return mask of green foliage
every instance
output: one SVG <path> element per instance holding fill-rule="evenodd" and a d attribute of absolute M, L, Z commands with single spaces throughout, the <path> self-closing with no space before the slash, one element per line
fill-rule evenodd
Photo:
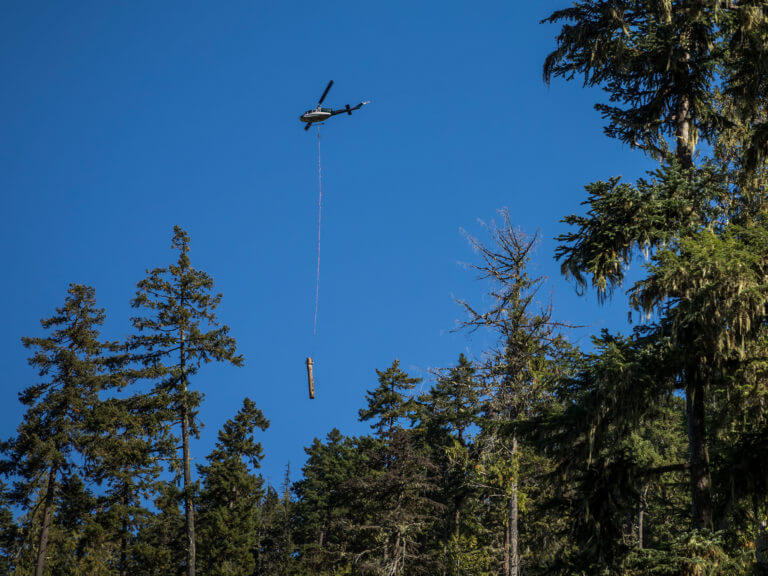
<path fill-rule="evenodd" d="M 185 561 L 184 530 L 185 530 L 184 519 L 180 507 L 184 494 L 173 484 L 161 484 L 159 488 L 159 493 L 154 502 L 155 513 L 147 518 L 139 527 L 136 538 L 136 543 L 131 564 L 131 572 L 151 576 L 179 576 L 184 573 Z"/>
<path fill-rule="evenodd" d="M 184 230 L 175 226 L 172 246 L 179 253 L 176 263 L 164 268 L 156 268 L 148 271 L 147 277 L 138 283 L 136 296 L 130 304 L 140 313 L 131 320 L 137 333 L 128 340 L 128 348 L 133 351 L 134 357 L 145 369 L 137 375 L 156 382 L 155 393 L 167 397 L 169 403 L 179 413 L 184 406 L 188 413 L 192 430 L 196 429 L 194 416 L 201 399 L 200 394 L 187 389 L 188 379 L 197 372 L 202 365 L 215 361 L 241 365 L 243 360 L 236 352 L 236 342 L 229 334 L 229 328 L 218 324 L 215 312 L 223 297 L 214 291 L 214 281 L 208 274 L 191 266 L 189 237 Z"/>
<path fill-rule="evenodd" d="M 379 385 L 367 393 L 367 408 L 359 410 L 359 419 L 363 421 L 373 420 L 371 427 L 379 437 L 392 436 L 399 422 L 413 414 L 414 404 L 406 395 L 422 379 L 409 377 L 400 367 L 399 360 L 396 359 L 388 369 L 383 371 L 376 369 Z"/>
<path fill-rule="evenodd" d="M 16 542 L 18 535 L 18 528 L 12 511 L 10 507 L 10 501 L 5 483 L 0 481 L 0 573 L 9 574 L 14 561 L 13 556 L 16 546 Z"/>
<path fill-rule="evenodd" d="M 295 536 L 302 565 L 313 574 L 337 574 L 352 566 L 349 552 L 352 543 L 349 538 L 349 522 L 355 502 L 350 500 L 347 484 L 366 469 L 369 452 L 367 442 L 345 437 L 335 428 L 328 435 L 325 442 L 315 439 L 312 445 L 304 450 L 308 457 L 303 470 L 303 476 L 293 487 L 297 500 L 295 507 Z"/>
<path fill-rule="evenodd" d="M 193 267 L 189 258 L 190 242 L 188 234 L 179 226 L 175 225 L 172 246 L 179 253 L 176 263 L 164 268 L 158 268 L 148 271 L 147 276 L 137 284 L 137 293 L 131 304 L 140 314 L 131 319 L 136 332 L 128 341 L 127 349 L 131 351 L 133 360 L 142 367 L 133 376 L 154 382 L 152 393 L 160 404 L 168 408 L 168 424 L 179 422 L 181 430 L 181 447 L 182 451 L 181 472 L 183 476 L 186 528 L 187 576 L 195 576 L 195 490 L 191 470 L 190 437 L 198 434 L 196 416 L 203 396 L 197 391 L 189 390 L 190 377 L 196 374 L 201 366 L 214 361 L 242 365 L 242 357 L 237 354 L 236 341 L 229 334 L 229 328 L 218 323 L 215 312 L 221 300 L 221 294 L 215 293 L 213 280 L 208 274 Z"/>
<path fill-rule="evenodd" d="M 671 160 L 661 168 L 650 173 L 650 179 L 640 179 L 636 185 L 621 182 L 619 178 L 593 183 L 585 187 L 590 197 L 582 204 L 589 207 L 585 216 L 571 215 L 562 220 L 577 230 L 556 237 L 560 243 L 555 256 L 562 261 L 561 269 L 566 278 L 572 278 L 581 290 L 587 287 L 587 278 L 601 299 L 620 286 L 633 257 L 642 252 L 647 256 L 657 249 L 676 244 L 677 239 L 694 233 L 703 226 L 711 226 L 719 218 L 715 203 L 726 198 L 723 175 L 711 164 L 697 169 L 682 169 L 677 161 Z"/>
<path fill-rule="evenodd" d="M 606 120 L 606 134 L 630 145 L 641 147 L 656 155 L 663 155 L 669 150 L 665 138 L 671 136 L 681 137 L 678 124 L 685 114 L 692 114 L 695 129 L 685 136 L 682 145 L 692 150 L 698 137 L 710 138 L 723 123 L 714 102 L 718 65 L 724 49 L 726 29 L 721 25 L 727 3 L 698 0 L 631 1 L 627 0 L 578 0 L 571 7 L 553 12 L 544 23 L 564 23 L 557 37 L 557 46 L 544 63 L 544 78 L 561 77 L 569 80 L 580 75 L 586 86 L 600 86 L 608 95 L 610 103 L 595 105 Z"/>
<path fill-rule="evenodd" d="M 443 562 L 446 576 L 491 576 L 496 574 L 494 558 L 491 552 L 488 548 L 481 546 L 476 537 L 454 534 L 448 541 Z"/>
<path fill-rule="evenodd" d="M 200 556 L 200 565 L 203 573 L 218 576 L 246 576 L 252 574 L 256 566 L 255 553 L 259 545 L 261 521 L 259 513 L 259 505 L 264 494 L 262 478 L 254 473 L 263 455 L 261 446 L 253 437 L 256 429 L 265 430 L 270 424 L 252 400 L 246 398 L 235 418 L 226 422 L 220 432 L 216 447 L 207 458 L 209 464 L 198 467 L 203 488 L 199 496 L 199 515 L 198 548 Z"/>
<path fill-rule="evenodd" d="M 752 569 L 753 563 L 752 554 L 747 551 L 731 555 L 723 548 L 722 535 L 708 533 L 688 532 L 676 536 L 670 543 L 668 549 L 658 550 L 638 550 L 628 555 L 614 573 L 629 576 L 748 576 L 754 573 Z"/>

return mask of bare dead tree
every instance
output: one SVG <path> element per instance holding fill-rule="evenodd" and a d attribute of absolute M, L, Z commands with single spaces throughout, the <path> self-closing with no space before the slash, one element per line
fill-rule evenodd
<path fill-rule="evenodd" d="M 470 266 L 478 273 L 479 279 L 490 283 L 489 295 L 491 302 L 484 311 L 464 300 L 458 302 L 468 313 L 468 318 L 459 324 L 461 330 L 491 329 L 498 337 L 497 343 L 487 356 L 484 363 L 486 433 L 480 439 L 484 454 L 489 458 L 506 463 L 496 464 L 497 473 L 500 465 L 509 483 L 504 489 L 506 504 L 506 523 L 504 537 L 504 576 L 516 576 L 520 574 L 518 519 L 518 492 L 520 479 L 519 438 L 518 424 L 529 417 L 547 394 L 543 379 L 550 362 L 564 343 L 563 330 L 572 326 L 552 320 L 552 303 L 541 304 L 537 299 L 546 277 L 529 275 L 528 268 L 534 250 L 539 240 L 538 234 L 528 235 L 511 225 L 508 211 L 501 211 L 501 225 L 489 224 L 490 242 L 484 243 L 469 235 L 468 239 L 480 258 L 480 262 Z"/>

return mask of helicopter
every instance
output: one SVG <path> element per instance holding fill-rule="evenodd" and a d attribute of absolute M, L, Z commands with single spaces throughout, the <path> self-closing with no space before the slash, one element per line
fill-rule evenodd
<path fill-rule="evenodd" d="M 304 130 L 308 131 L 313 123 L 321 123 L 333 116 L 344 113 L 351 115 L 353 111 L 360 109 L 371 101 L 364 101 L 353 107 L 348 104 L 343 108 L 336 110 L 320 107 L 335 81 L 331 80 L 319 100 L 316 108 L 309 110 L 300 116 L 300 120 L 306 123 Z"/>

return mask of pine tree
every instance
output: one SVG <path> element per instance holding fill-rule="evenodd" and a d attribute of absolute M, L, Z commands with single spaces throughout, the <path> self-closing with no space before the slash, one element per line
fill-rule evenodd
<path fill-rule="evenodd" d="M 477 555 L 484 553 L 478 539 L 485 535 L 478 525 L 478 517 L 472 513 L 477 512 L 478 498 L 474 477 L 477 464 L 475 438 L 482 405 L 480 401 L 481 384 L 474 364 L 461 354 L 456 365 L 439 373 L 434 384 L 428 392 L 419 397 L 419 422 L 418 429 L 430 451 L 430 459 L 435 468 L 439 494 L 436 499 L 449 511 L 432 530 L 439 553 L 442 573 L 452 576 L 462 575 L 467 564 L 478 563 Z M 475 549 L 468 557 L 467 548 Z"/>
<path fill-rule="evenodd" d="M 462 353 L 459 357 L 457 364 L 438 377 L 435 384 L 428 393 L 419 399 L 426 409 L 431 420 L 442 427 L 446 428 L 449 434 L 461 443 L 465 442 L 467 431 L 472 425 L 476 424 L 479 413 L 480 385 L 477 379 L 475 365 Z"/>
<path fill-rule="evenodd" d="M 53 574 L 62 574 L 104 576 L 111 573 L 109 566 L 113 550 L 109 543 L 105 541 L 104 534 L 96 518 L 100 512 L 98 499 L 85 483 L 76 473 L 62 478 L 58 492 L 58 504 L 52 520 L 48 551 L 50 558 L 47 569 Z"/>
<path fill-rule="evenodd" d="M 156 513 L 143 519 L 137 531 L 136 543 L 132 552 L 131 564 L 136 573 L 149 576 L 180 576 L 186 572 L 185 527 L 185 520 L 179 509 L 185 495 L 175 485 L 167 483 L 159 486 L 159 493 L 154 502 Z"/>
<path fill-rule="evenodd" d="M 145 377 L 156 381 L 154 393 L 166 399 L 181 426 L 182 462 L 186 532 L 187 576 L 195 576 L 195 539 L 194 483 L 191 470 L 190 437 L 197 434 L 196 414 L 202 398 L 200 393 L 189 388 L 190 377 L 194 376 L 202 365 L 214 361 L 242 365 L 242 357 L 236 354 L 236 342 L 229 334 L 229 328 L 218 324 L 215 311 L 221 300 L 221 295 L 213 292 L 214 281 L 207 273 L 193 268 L 189 257 L 190 239 L 184 230 L 176 225 L 171 246 L 179 253 L 175 264 L 149 271 L 147 277 L 138 283 L 136 296 L 131 305 L 144 313 L 132 319 L 138 333 L 129 341 L 129 346 L 146 368 Z"/>
<path fill-rule="evenodd" d="M 328 434 L 325 443 L 316 438 L 310 447 L 306 448 L 307 461 L 303 469 L 303 477 L 295 483 L 293 489 L 297 499 L 295 507 L 295 536 L 302 568 L 312 574 L 333 574 L 349 566 L 348 552 L 350 545 L 345 527 L 349 525 L 350 509 L 354 504 L 348 497 L 346 486 L 366 465 L 363 457 L 365 452 L 353 438 L 346 438 L 335 428 Z"/>
<path fill-rule="evenodd" d="M 525 423 L 535 415 L 548 396 L 547 375 L 552 359 L 559 355 L 564 343 L 559 333 L 564 325 L 552 320 L 551 306 L 537 308 L 536 297 L 544 278 L 530 277 L 527 270 L 531 253 L 537 241 L 537 236 L 528 237 L 512 227 L 507 213 L 502 211 L 503 225 L 491 227 L 492 244 L 484 245 L 475 239 L 470 239 L 481 259 L 475 267 L 481 277 L 490 281 L 492 302 L 488 310 L 482 312 L 462 301 L 470 316 L 464 326 L 474 329 L 482 327 L 492 329 L 500 339 L 497 349 L 491 352 L 486 368 L 486 400 L 484 404 L 484 417 L 487 421 L 479 441 L 482 447 L 485 472 L 507 503 L 504 564 L 504 576 L 517 576 L 520 572 L 519 537 L 520 442 Z"/>
<path fill-rule="evenodd" d="M 6 484 L 0 481 L 0 573 L 7 574 L 12 573 L 16 552 L 16 543 L 18 536 L 18 526 L 15 520 L 11 506 L 11 500 L 8 493 Z"/>
<path fill-rule="evenodd" d="M 41 510 L 34 572 L 35 576 L 44 576 L 51 526 L 62 482 L 77 471 L 89 443 L 89 420 L 99 402 L 99 391 L 110 386 L 110 361 L 105 354 L 111 346 L 99 340 L 99 329 L 105 318 L 104 310 L 96 308 L 95 291 L 92 287 L 71 284 L 64 305 L 52 316 L 40 322 L 48 334 L 43 337 L 26 337 L 22 339 L 25 348 L 35 350 L 28 363 L 38 370 L 41 381 L 26 388 L 20 395 L 20 400 L 27 410 L 15 436 L 6 446 L 6 459 L 2 464 L 2 471 L 14 478 L 13 500 L 27 508 L 32 500 Z"/>
<path fill-rule="evenodd" d="M 252 400 L 246 397 L 242 407 L 233 419 L 228 420 L 220 431 L 215 448 L 207 458 L 208 464 L 198 468 L 202 483 L 199 503 L 200 529 L 198 533 L 202 572 L 214 576 L 248 576 L 253 573 L 256 566 L 254 554 L 259 546 L 259 506 L 264 495 L 262 478 L 255 473 L 263 457 L 262 446 L 254 440 L 255 429 L 266 430 L 270 424 Z"/>
<path fill-rule="evenodd" d="M 593 340 L 594 352 L 574 358 L 574 369 L 560 379 L 557 394 L 561 401 L 559 410 L 549 415 L 540 432 L 548 453 L 554 457 L 557 467 L 551 479 L 556 488 L 556 500 L 568 504 L 561 513 L 571 519 L 570 529 L 578 546 L 562 560 L 572 569 L 593 572 L 611 569 L 634 548 L 642 547 L 641 543 L 664 546 L 665 542 L 685 528 L 686 510 L 679 486 L 685 470 L 686 444 L 682 401 L 671 393 L 668 381 L 674 378 L 655 339 L 639 340 L 636 335 L 626 338 L 604 332 Z"/>
<path fill-rule="evenodd" d="M 400 367 L 399 360 L 396 359 L 390 367 L 384 371 L 376 370 L 379 384 L 374 390 L 368 391 L 366 395 L 367 408 L 359 410 L 359 419 L 364 422 L 372 420 L 371 427 L 379 438 L 387 438 L 391 437 L 401 421 L 413 415 L 415 405 L 412 398 L 406 396 L 422 379 L 409 377 Z"/>
<path fill-rule="evenodd" d="M 268 487 L 267 492 L 260 509 L 262 520 L 262 531 L 257 552 L 257 574 L 278 574 L 288 576 L 295 574 L 304 574 L 296 569 L 296 549 L 293 537 L 293 509 L 295 504 L 291 491 L 290 466 L 286 466 L 285 476 L 280 494 L 272 486 Z"/>
<path fill-rule="evenodd" d="M 376 433 L 375 441 L 366 444 L 369 451 L 368 462 L 346 486 L 347 492 L 356 505 L 352 520 L 357 558 L 354 571 L 364 574 L 389 574 L 396 576 L 434 569 L 434 561 L 423 547 L 423 540 L 430 527 L 436 522 L 441 506 L 433 497 L 437 489 L 434 480 L 434 468 L 429 456 L 429 450 L 418 431 L 403 427 L 407 419 L 412 424 L 416 416 L 416 402 L 407 394 L 421 379 L 410 377 L 395 360 L 390 368 L 384 371 L 377 370 L 378 386 L 367 394 L 368 408 L 359 411 L 360 421 L 373 421 L 370 426 Z"/>
<path fill-rule="evenodd" d="M 170 433 L 168 423 L 171 417 L 167 408 L 159 398 L 151 394 L 135 393 L 127 397 L 111 397 L 101 402 L 92 419 L 92 433 L 89 445 L 89 452 L 92 456 L 87 463 L 88 478 L 100 486 L 101 511 L 98 518 L 107 540 L 113 543 L 117 551 L 116 563 L 118 575 L 123 576 L 129 574 L 134 549 L 137 544 L 135 534 L 138 527 L 144 524 L 151 513 L 146 507 L 145 500 L 156 493 L 163 462 L 174 461 L 175 443 Z M 123 377 L 129 380 L 137 375 L 136 371 L 123 369 Z"/>
<path fill-rule="evenodd" d="M 552 14 L 545 22 L 564 23 L 555 48 L 544 64 L 545 79 L 583 75 L 585 85 L 604 88 L 612 105 L 597 104 L 606 121 L 606 133 L 665 161 L 652 186 L 641 180 L 636 187 L 620 184 L 616 179 L 591 185 L 590 210 L 586 218 L 570 217 L 565 221 L 580 227 L 577 233 L 562 236 L 558 257 L 563 259 L 562 271 L 584 285 L 583 275 L 590 275 L 600 298 L 620 284 L 633 253 L 640 251 L 653 255 L 660 249 L 662 259 L 676 251 L 679 242 L 691 235 L 710 234 L 732 216 L 722 213 L 711 219 L 712 211 L 739 198 L 718 182 L 718 177 L 707 164 L 697 170 L 694 157 L 698 140 L 714 143 L 727 123 L 717 95 L 721 86 L 736 91 L 742 78 L 729 64 L 749 54 L 739 36 L 744 29 L 732 25 L 737 14 L 750 9 L 741 3 L 700 0 L 672 0 L 664 2 L 616 2 L 612 0 L 584 0 Z M 679 371 L 687 399 L 690 447 L 690 478 L 693 524 L 697 528 L 713 528 L 713 507 L 706 419 L 707 393 L 714 379 L 709 366 L 717 363 L 717 350 L 702 348 L 694 339 L 707 328 L 695 326 L 701 297 L 706 297 L 710 277 L 684 269 L 678 276 L 670 266 L 667 285 L 639 285 L 635 305 L 646 313 L 652 308 L 664 314 L 671 312 L 669 326 L 686 361 Z M 681 316 L 688 327 L 679 331 Z"/>

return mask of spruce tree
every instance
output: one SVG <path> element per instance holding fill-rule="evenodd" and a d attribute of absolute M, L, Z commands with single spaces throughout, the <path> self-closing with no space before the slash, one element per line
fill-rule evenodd
<path fill-rule="evenodd" d="M 188 234 L 181 227 L 175 226 L 171 247 L 179 253 L 175 264 L 148 271 L 147 277 L 138 283 L 136 296 L 131 303 L 141 314 L 131 319 L 137 332 L 129 341 L 129 347 L 146 369 L 144 376 L 155 382 L 154 393 L 166 399 L 181 428 L 182 466 L 186 531 L 187 576 L 195 576 L 195 519 L 194 486 L 191 468 L 190 437 L 198 434 L 197 412 L 203 395 L 190 388 L 190 378 L 197 374 L 201 366 L 213 361 L 242 365 L 242 357 L 236 354 L 236 341 L 229 334 L 229 328 L 218 324 L 215 311 L 221 300 L 221 294 L 214 293 L 214 280 L 206 273 L 193 267 L 189 258 L 190 242 Z"/>
<path fill-rule="evenodd" d="M 269 486 L 260 509 L 262 521 L 262 533 L 259 539 L 259 546 L 257 552 L 257 567 L 255 573 L 260 574 L 278 574 L 287 576 L 306 573 L 296 570 L 296 549 L 293 537 L 293 510 L 295 503 L 291 491 L 290 466 L 286 466 L 284 481 L 280 492 Z"/>
<path fill-rule="evenodd" d="M 50 531 L 62 483 L 77 471 L 89 445 L 89 420 L 99 402 L 99 391 L 111 386 L 110 361 L 106 353 L 111 346 L 101 341 L 99 331 L 105 317 L 104 311 L 96 307 L 95 292 L 90 286 L 71 284 L 68 290 L 64 305 L 52 316 L 41 321 L 42 327 L 48 332 L 46 336 L 22 338 L 24 346 L 34 351 L 29 360 L 30 365 L 37 369 L 41 380 L 23 390 L 18 398 L 27 409 L 15 436 L 7 444 L 1 471 L 14 479 L 12 496 L 15 502 L 27 508 L 33 503 L 41 510 L 39 527 L 35 528 L 37 534 L 34 575 L 41 576 L 45 573 Z"/>
<path fill-rule="evenodd" d="M 7 574 L 11 574 L 15 563 L 16 550 L 17 548 L 18 528 L 11 506 L 11 500 L 8 493 L 6 484 L 0 480 L 0 573 Z"/>
<path fill-rule="evenodd" d="M 461 443 L 465 442 L 468 429 L 477 422 L 479 414 L 479 404 L 481 392 L 477 376 L 477 370 L 471 361 L 462 353 L 459 357 L 457 364 L 438 376 L 435 384 L 426 395 L 422 396 L 419 401 L 427 410 L 430 420 L 447 429 L 448 433 Z"/>
<path fill-rule="evenodd" d="M 359 411 L 360 421 L 372 421 L 371 427 L 376 433 L 375 441 L 368 445 L 368 463 L 347 486 L 349 495 L 359 504 L 354 513 L 354 538 L 358 553 L 355 571 L 365 574 L 385 573 L 395 576 L 411 573 L 428 572 L 434 568 L 434 560 L 424 549 L 423 543 L 430 526 L 435 524 L 442 507 L 433 497 L 437 489 L 433 464 L 427 447 L 420 433 L 403 425 L 412 425 L 416 417 L 416 401 L 408 394 L 421 379 L 410 377 L 395 360 L 388 370 L 377 370 L 378 386 L 367 394 L 367 408 Z"/>
<path fill-rule="evenodd" d="M 187 552 L 185 548 L 185 522 L 180 506 L 184 499 L 184 493 L 173 484 L 167 483 L 159 486 L 158 494 L 154 501 L 155 514 L 143 518 L 137 532 L 137 540 L 132 552 L 131 564 L 136 573 L 151 576 L 180 576 L 186 572 Z"/>
<path fill-rule="evenodd" d="M 174 461 L 175 453 L 175 442 L 170 432 L 168 423 L 172 416 L 161 399 L 151 394 L 135 393 L 126 397 L 116 396 L 103 400 L 94 414 L 89 449 L 91 456 L 87 464 L 87 476 L 100 487 L 100 512 L 97 519 L 105 533 L 105 539 L 114 544 L 116 551 L 115 563 L 119 576 L 127 576 L 131 571 L 132 561 L 137 543 L 135 536 L 137 529 L 146 522 L 151 513 L 146 504 L 146 499 L 156 494 L 164 462 Z M 123 376 L 128 380 L 136 376 L 137 371 L 123 369 Z"/>
<path fill-rule="evenodd" d="M 478 529 L 478 517 L 471 514 L 477 510 L 475 474 L 477 463 L 475 437 L 482 407 L 480 399 L 482 384 L 473 363 L 461 354 L 456 365 L 439 373 L 434 384 L 429 391 L 418 398 L 419 431 L 430 450 L 430 458 L 435 467 L 439 491 L 437 498 L 448 511 L 432 532 L 440 551 L 442 569 L 450 576 L 461 574 L 464 566 L 477 558 L 467 558 L 465 552 L 467 548 L 479 548 L 478 539 L 483 531 Z M 472 550 L 473 554 L 483 551 Z"/>
<path fill-rule="evenodd" d="M 481 278 L 490 281 L 491 306 L 486 310 L 480 310 L 462 301 L 470 316 L 464 325 L 470 329 L 487 328 L 497 333 L 498 345 L 489 356 L 486 368 L 486 387 L 483 414 L 486 424 L 478 442 L 482 446 L 485 473 L 496 480 L 497 487 L 506 502 L 507 512 L 505 531 L 504 576 L 517 576 L 520 572 L 519 537 L 520 461 L 520 443 L 526 423 L 532 419 L 546 402 L 549 395 L 548 374 L 552 361 L 564 346 L 560 333 L 564 325 L 553 320 L 551 306 L 542 306 L 535 301 L 544 278 L 530 276 L 527 269 L 537 236 L 530 237 L 512 228 L 507 212 L 502 212 L 503 222 L 501 226 L 491 226 L 491 244 L 485 245 L 474 238 L 470 239 L 482 261 L 474 266 Z"/>
<path fill-rule="evenodd" d="M 346 489 L 348 482 L 364 469 L 364 452 L 354 438 L 347 438 L 334 428 L 327 436 L 325 442 L 315 439 L 310 447 L 306 448 L 307 461 L 302 470 L 304 476 L 295 483 L 293 489 L 297 499 L 295 507 L 296 541 L 302 566 L 308 573 L 317 574 L 332 573 L 350 565 L 347 552 L 351 546 L 345 528 L 349 525 L 350 509 L 355 505 L 350 500 Z"/>
<path fill-rule="evenodd" d="M 562 236 L 558 257 L 563 260 L 562 271 L 584 285 L 583 275 L 589 275 L 601 298 L 621 283 L 632 255 L 640 250 L 653 257 L 659 249 L 671 255 L 688 235 L 714 232 L 733 215 L 710 218 L 713 208 L 731 204 L 740 197 L 722 186 L 709 166 L 697 167 L 695 153 L 698 141 L 713 143 L 734 118 L 724 119 L 725 110 L 717 96 L 722 85 L 733 93 L 744 79 L 731 64 L 749 57 L 748 43 L 739 37 L 745 29 L 733 25 L 753 3 L 713 2 L 706 0 L 635 1 L 583 0 L 553 14 L 544 22 L 563 23 L 556 47 L 544 64 L 544 78 L 583 76 L 585 85 L 602 87 L 612 103 L 596 105 L 606 120 L 605 132 L 664 161 L 653 186 L 641 180 L 636 187 L 620 184 L 617 179 L 591 185 L 590 211 L 583 220 L 573 215 L 565 221 L 578 226 L 578 232 Z M 685 361 L 678 371 L 686 395 L 690 446 L 690 479 L 693 525 L 698 529 L 713 528 L 713 506 L 706 417 L 707 398 L 714 377 L 710 367 L 717 364 L 720 350 L 701 346 L 696 337 L 708 328 L 696 326 L 697 307 L 707 293 L 708 275 L 682 269 L 679 275 L 669 266 L 666 285 L 640 286 L 635 306 L 646 313 L 653 309 L 670 316 L 667 325 Z M 696 284 L 698 294 L 677 288 Z M 679 331 L 681 316 L 687 327 Z M 753 84 L 751 94 L 760 92 Z"/>
<path fill-rule="evenodd" d="M 262 447 L 254 438 L 256 430 L 266 430 L 270 424 L 252 400 L 246 398 L 236 416 L 225 423 L 219 433 L 215 448 L 207 458 L 208 463 L 197 468 L 203 484 L 199 500 L 200 529 L 198 533 L 202 573 L 214 576 L 249 576 L 256 568 L 255 554 L 259 546 L 259 506 L 264 495 L 262 477 L 256 474 L 263 456 Z"/>
<path fill-rule="evenodd" d="M 366 395 L 367 407 L 359 411 L 359 419 L 364 422 L 372 420 L 371 427 L 379 438 L 386 438 L 391 437 L 400 422 L 404 419 L 413 416 L 415 405 L 413 399 L 407 395 L 422 379 L 409 377 L 400 367 L 399 360 L 396 359 L 390 367 L 384 371 L 376 370 L 378 378 L 378 386 L 373 390 L 368 391 Z"/>

